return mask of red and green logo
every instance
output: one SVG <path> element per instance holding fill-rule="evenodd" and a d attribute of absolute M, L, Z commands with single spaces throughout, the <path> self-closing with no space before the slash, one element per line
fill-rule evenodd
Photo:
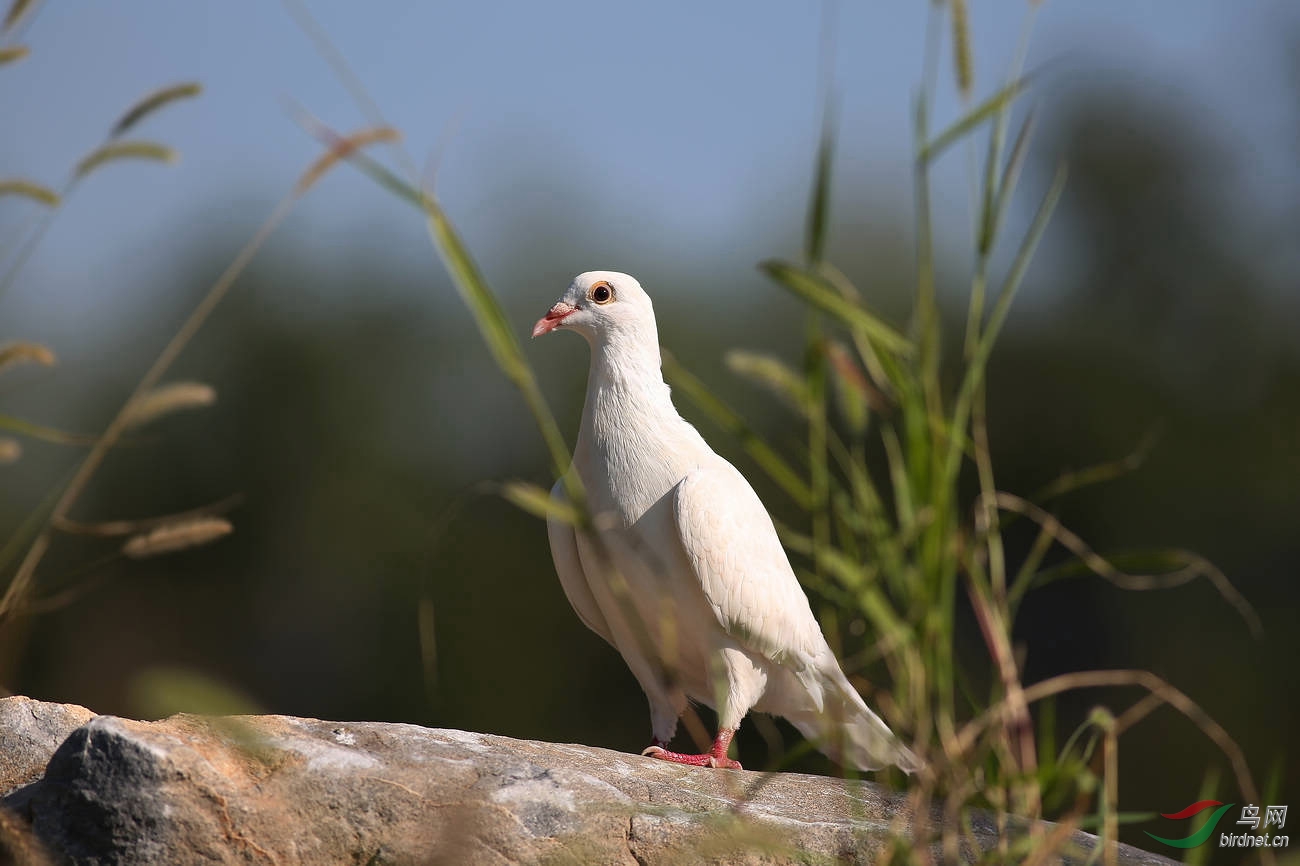
<path fill-rule="evenodd" d="M 1200 829 L 1185 838 L 1166 838 L 1147 832 L 1151 838 L 1170 846 L 1186 849 L 1198 846 L 1206 842 L 1211 836 L 1219 820 L 1234 804 L 1224 804 L 1216 800 L 1201 800 L 1175 813 L 1161 813 L 1161 817 L 1172 820 L 1182 820 L 1190 818 L 1210 808 L 1215 808 L 1214 812 Z"/>

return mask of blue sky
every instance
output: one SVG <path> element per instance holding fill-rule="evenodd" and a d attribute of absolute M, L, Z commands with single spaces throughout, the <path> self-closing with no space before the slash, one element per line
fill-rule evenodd
<path fill-rule="evenodd" d="M 601 227 L 587 266 L 648 266 L 686 245 L 695 259 L 717 250 L 753 261 L 771 252 L 746 231 L 763 214 L 781 212 L 780 230 L 796 240 L 817 128 L 822 5 L 814 2 L 517 3 L 317 2 L 309 4 L 421 162 L 440 148 L 439 194 L 491 271 L 498 228 L 520 210 L 568 200 L 572 178 L 581 178 L 595 213 L 554 213 L 556 226 Z M 139 130 L 181 150 L 181 165 L 113 165 L 83 185 L 14 291 L 0 302 L 0 338 L 21 322 L 26 332 L 66 337 L 149 302 L 146 294 L 186 240 L 215 229 L 247 230 L 289 186 L 315 154 L 315 145 L 288 119 L 283 100 L 294 99 L 342 130 L 365 124 L 346 92 L 281 5 L 267 0 L 199 4 L 141 0 L 130 3 L 44 3 L 23 36 L 33 56 L 0 71 L 0 114 L 9 126 L 0 142 L 0 175 L 23 175 L 55 186 L 129 103 L 158 85 L 196 79 L 207 87 L 201 100 L 168 109 Z M 1296 73 L 1274 33 L 1300 31 L 1300 16 L 1288 1 L 1048 2 L 1038 8 L 1028 65 L 1054 61 L 1046 95 L 1090 77 L 1101 88 L 1142 84 L 1217 128 L 1251 160 L 1238 207 L 1266 207 L 1284 174 L 1294 175 L 1295 89 L 1278 86 Z M 912 96 L 920 67 L 927 2 L 841 2 L 836 13 L 834 78 L 841 105 L 840 177 L 870 178 L 882 208 L 907 211 Z M 417 221 L 363 179 L 340 172 L 327 180 L 286 226 L 287 236 L 325 250 L 365 230 L 391 238 L 391 255 L 427 266 L 429 251 Z M 1030 4 L 971 2 L 977 94 L 988 94 L 1005 73 Z M 0 238 L 32 216 L 27 204 L 0 204 Z M 939 116 L 952 118 L 959 109 L 946 71 Z M 963 159 L 945 168 L 961 201 Z M 954 207 L 957 233 L 965 209 Z"/>

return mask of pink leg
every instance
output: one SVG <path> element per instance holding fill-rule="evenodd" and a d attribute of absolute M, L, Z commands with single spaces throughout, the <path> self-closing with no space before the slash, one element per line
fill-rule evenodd
<path fill-rule="evenodd" d="M 656 739 L 643 751 L 641 755 L 671 762 L 695 766 L 704 766 L 716 768 L 743 769 L 740 763 L 727 757 L 729 747 L 735 732 L 729 729 L 719 729 L 710 752 L 706 754 L 684 754 L 665 750 L 664 744 Z"/>

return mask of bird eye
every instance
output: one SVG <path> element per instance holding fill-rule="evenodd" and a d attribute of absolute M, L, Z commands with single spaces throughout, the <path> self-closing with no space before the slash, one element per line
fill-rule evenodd
<path fill-rule="evenodd" d="M 593 286 L 590 293 L 590 298 L 599 304 L 605 304 L 610 302 L 613 298 L 613 293 L 612 289 L 607 283 L 601 282 Z"/>

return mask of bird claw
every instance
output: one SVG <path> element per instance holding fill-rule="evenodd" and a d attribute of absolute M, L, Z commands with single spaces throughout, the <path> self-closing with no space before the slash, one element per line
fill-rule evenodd
<path fill-rule="evenodd" d="M 671 752 L 657 745 L 651 745 L 641 752 L 642 756 L 674 763 L 712 768 L 731 769 L 743 769 L 742 765 L 737 761 L 725 757 L 721 758 L 711 754 L 700 754 L 696 755 Z"/>

